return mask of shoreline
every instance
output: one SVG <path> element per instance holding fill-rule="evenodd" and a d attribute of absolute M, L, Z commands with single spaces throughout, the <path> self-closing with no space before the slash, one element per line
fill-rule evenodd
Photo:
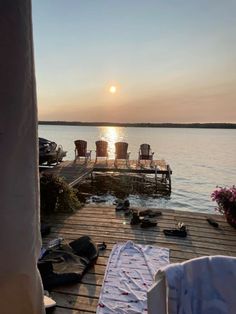
<path fill-rule="evenodd" d="M 72 126 L 95 126 L 100 127 L 98 126 L 126 127 L 130 127 L 151 128 L 192 128 L 213 129 L 236 129 L 236 123 L 124 123 L 102 122 L 87 122 L 65 121 L 38 121 L 38 125 L 51 125 Z"/>

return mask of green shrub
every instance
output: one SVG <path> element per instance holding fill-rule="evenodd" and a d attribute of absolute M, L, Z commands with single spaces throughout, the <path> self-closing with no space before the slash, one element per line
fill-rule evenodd
<path fill-rule="evenodd" d="M 62 212 L 72 212 L 81 207 L 81 205 L 76 195 L 77 190 L 71 187 L 60 177 L 50 174 L 45 173 L 41 175 L 40 182 L 40 189 L 41 213 L 51 213 L 59 211 Z"/>

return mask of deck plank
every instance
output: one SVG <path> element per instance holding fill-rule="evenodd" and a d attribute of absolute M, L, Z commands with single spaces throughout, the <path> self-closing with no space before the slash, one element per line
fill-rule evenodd
<path fill-rule="evenodd" d="M 206 213 L 193 213 L 161 209 L 163 215 L 157 218 L 159 226 L 148 229 L 143 229 L 138 226 L 132 227 L 129 223 L 129 217 L 125 217 L 124 214 L 116 212 L 114 207 L 86 206 L 73 214 L 65 214 L 59 213 L 45 218 L 52 226 L 52 233 L 43 241 L 47 242 L 51 238 L 61 236 L 67 241 L 75 239 L 85 234 L 89 235 L 98 243 L 105 241 L 107 245 L 107 249 L 101 252 L 96 264 L 83 278 L 80 284 L 55 288 L 52 292 L 51 296 L 56 300 L 57 306 L 54 313 L 59 314 L 87 314 L 96 313 L 97 304 L 109 255 L 115 243 L 131 240 L 141 244 L 154 244 L 160 246 L 170 248 L 170 262 L 181 262 L 196 257 L 207 255 L 221 255 L 236 256 L 236 249 L 235 245 L 236 237 L 236 230 L 229 226 L 223 217 L 219 215 L 211 215 L 219 224 L 219 229 L 216 229 L 209 225 L 205 219 L 210 215 Z M 163 234 L 162 229 L 173 227 L 180 221 L 184 221 L 188 229 L 188 237 L 184 239 L 171 237 L 167 237 Z"/>

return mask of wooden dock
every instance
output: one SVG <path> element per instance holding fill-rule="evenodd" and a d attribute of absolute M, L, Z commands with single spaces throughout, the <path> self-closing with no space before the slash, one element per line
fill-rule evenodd
<path fill-rule="evenodd" d="M 83 181 L 89 174 L 97 172 L 107 173 L 114 172 L 120 173 L 153 174 L 155 177 L 156 183 L 160 175 L 161 181 L 171 192 L 171 177 L 172 171 L 169 165 L 163 160 L 154 160 L 151 167 L 150 162 L 146 164 L 144 163 L 138 165 L 136 160 L 131 160 L 128 165 L 128 166 L 124 163 L 120 162 L 116 168 L 114 165 L 114 160 L 108 160 L 108 162 L 103 161 L 95 163 L 94 160 L 86 162 L 80 161 L 66 161 L 61 163 L 50 169 L 46 169 L 42 172 L 52 173 L 60 177 L 63 177 L 68 184 L 73 187 Z"/>
<path fill-rule="evenodd" d="M 72 187 L 78 184 L 86 177 L 93 172 L 93 164 L 95 163 L 90 162 L 86 163 L 82 163 L 71 161 L 65 161 L 49 169 L 45 169 L 41 172 L 54 174 L 55 175 L 64 178 L 65 181 Z"/>
<path fill-rule="evenodd" d="M 207 255 L 221 255 L 236 256 L 236 230 L 229 226 L 223 217 L 219 215 L 209 215 L 202 213 L 198 213 L 170 210 L 162 209 L 162 216 L 158 217 L 158 226 L 147 229 L 143 229 L 138 226 L 130 226 L 129 222 L 129 218 L 125 217 L 123 213 L 116 212 L 114 207 L 97 207 L 87 206 L 70 215 L 66 214 L 57 214 L 50 217 L 46 217 L 48 222 L 52 224 L 52 231 L 49 238 L 44 240 L 61 236 L 67 241 L 73 240 L 83 235 L 90 235 L 96 243 L 106 242 L 107 246 L 106 250 L 101 252 L 96 264 L 84 277 L 81 283 L 57 288 L 52 291 L 51 296 L 57 301 L 57 307 L 53 313 L 58 314 L 87 314 L 96 313 L 96 309 L 106 267 L 109 255 L 114 244 L 118 242 L 123 242 L 130 240 L 142 244 L 149 244 L 170 248 L 170 262 L 181 262 L 196 257 Z M 176 227 L 178 222 L 183 222 L 187 225 L 188 233 L 187 238 L 166 237 L 163 233 L 163 229 Z M 206 220 L 209 216 L 213 217 L 219 224 L 219 229 L 216 229 L 208 224 Z"/>

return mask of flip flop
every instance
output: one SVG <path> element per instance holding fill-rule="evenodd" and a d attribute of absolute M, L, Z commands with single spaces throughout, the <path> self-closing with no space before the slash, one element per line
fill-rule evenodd
<path fill-rule="evenodd" d="M 208 223 L 212 226 L 216 228 L 219 228 L 219 224 L 212 218 L 209 217 L 206 219 Z"/>

